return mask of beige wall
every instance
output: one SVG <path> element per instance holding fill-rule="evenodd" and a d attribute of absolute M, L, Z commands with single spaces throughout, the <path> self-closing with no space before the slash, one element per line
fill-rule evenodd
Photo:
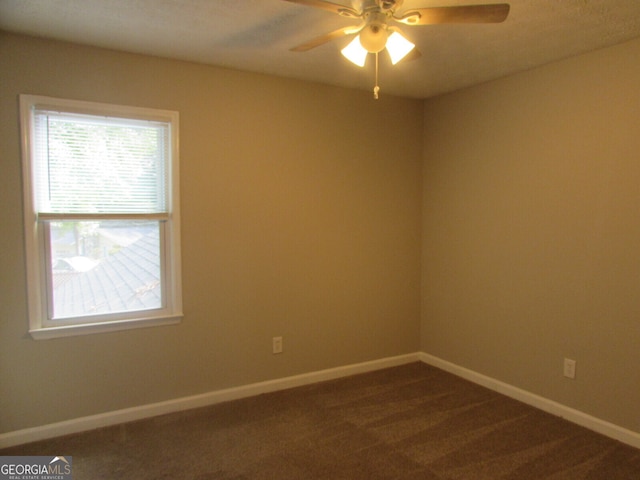
<path fill-rule="evenodd" d="M 376 103 L 368 93 L 197 65 L 2 34 L 0 38 L 0 229 L 0 433 L 219 389 L 419 351 L 420 230 L 422 102 L 385 96 Z M 179 325 L 43 341 L 30 340 L 27 331 L 17 97 L 23 93 L 178 110 L 180 116 L 184 321 Z M 285 353 L 271 355 L 271 337 L 283 335 Z"/>
<path fill-rule="evenodd" d="M 422 350 L 434 355 L 640 433 L 640 62 L 640 39 L 432 100 L 425 103 L 423 226 Z M 577 377 L 572 382 L 561 375 L 564 356 L 577 360 Z"/>
<path fill-rule="evenodd" d="M 640 40 L 424 102 L 387 97 L 372 102 L 369 93 L 15 36 L 0 36 L 0 229 L 0 432 L 8 431 L 275 378 L 421 350 L 640 433 L 640 212 L 640 88 Z M 183 283 L 185 320 L 178 326 L 33 342 L 27 334 L 17 101 L 19 92 L 179 110 L 181 117 Z M 562 358 L 577 359 L 577 378 L 573 382 L 562 377 Z M 269 352 L 273 335 L 284 335 L 285 353 L 275 357 Z"/>

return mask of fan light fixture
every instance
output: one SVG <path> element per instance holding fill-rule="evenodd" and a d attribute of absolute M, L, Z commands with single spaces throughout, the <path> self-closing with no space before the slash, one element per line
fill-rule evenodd
<path fill-rule="evenodd" d="M 346 47 L 341 50 L 343 56 L 356 65 L 363 67 L 368 53 L 377 53 L 386 48 L 391 58 L 392 64 L 396 64 L 414 49 L 415 45 L 407 39 L 398 31 L 394 31 L 389 35 L 387 29 L 380 29 L 371 35 L 372 26 L 367 26 L 364 30 L 349 43 Z"/>
<path fill-rule="evenodd" d="M 359 67 L 364 67 L 368 53 L 375 53 L 375 85 L 373 90 L 375 99 L 378 99 L 380 87 L 378 85 L 378 53 L 386 48 L 389 53 L 393 66 L 397 63 L 416 47 L 414 44 L 408 40 L 398 31 L 394 29 L 389 36 L 389 30 L 386 25 L 381 26 L 374 24 L 369 24 L 348 45 L 341 50 L 342 55 Z"/>

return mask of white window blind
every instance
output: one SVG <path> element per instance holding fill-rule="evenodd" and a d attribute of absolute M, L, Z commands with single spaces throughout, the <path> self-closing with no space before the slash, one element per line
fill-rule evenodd
<path fill-rule="evenodd" d="M 109 117 L 99 118 L 87 115 L 63 113 L 44 110 L 34 110 L 35 141 L 35 170 L 36 209 L 38 213 L 98 213 L 119 214 L 142 213 L 167 213 L 166 197 L 168 184 L 165 169 L 166 159 L 170 152 L 169 129 L 166 123 Z"/>

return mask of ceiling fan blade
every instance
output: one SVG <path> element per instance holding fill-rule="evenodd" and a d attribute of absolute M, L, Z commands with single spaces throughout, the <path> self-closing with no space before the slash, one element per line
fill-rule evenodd
<path fill-rule="evenodd" d="M 498 23 L 502 22 L 507 18 L 510 8 L 509 4 L 505 3 L 501 4 L 465 5 L 458 6 L 440 7 L 430 7 L 411 10 L 404 13 L 398 17 L 394 17 L 395 20 L 408 25 L 428 25 L 458 23 Z"/>
<path fill-rule="evenodd" d="M 323 0 L 284 0 L 289 2 L 312 7 L 323 9 L 341 15 L 341 16 L 358 18 L 361 17 L 361 13 L 358 12 L 352 8 L 346 6 Z"/>
<path fill-rule="evenodd" d="M 359 32 L 363 26 L 352 26 L 348 27 L 345 27 L 323 35 L 318 37 L 298 46 L 291 48 L 290 51 L 297 52 L 304 52 L 324 44 L 330 41 L 341 37 Z"/>

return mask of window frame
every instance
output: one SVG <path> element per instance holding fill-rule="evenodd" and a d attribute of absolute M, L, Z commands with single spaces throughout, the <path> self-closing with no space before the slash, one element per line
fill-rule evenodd
<path fill-rule="evenodd" d="M 175 111 L 74 100 L 35 95 L 20 94 L 19 98 L 22 154 L 24 210 L 24 224 L 29 333 L 33 339 L 46 339 L 180 323 L 183 315 L 182 308 L 179 183 L 179 113 Z M 56 214 L 48 213 L 39 215 L 36 211 L 34 153 L 35 130 L 33 113 L 35 109 L 48 109 L 68 113 L 84 114 L 125 119 L 166 122 L 169 126 L 170 158 L 166 162 L 167 187 L 166 198 L 167 208 L 165 213 L 95 214 Z M 58 220 L 158 220 L 160 239 L 161 284 L 163 303 L 162 308 L 95 315 L 89 315 L 62 320 L 51 320 L 49 314 L 53 291 L 48 276 L 50 258 L 49 223 Z"/>

